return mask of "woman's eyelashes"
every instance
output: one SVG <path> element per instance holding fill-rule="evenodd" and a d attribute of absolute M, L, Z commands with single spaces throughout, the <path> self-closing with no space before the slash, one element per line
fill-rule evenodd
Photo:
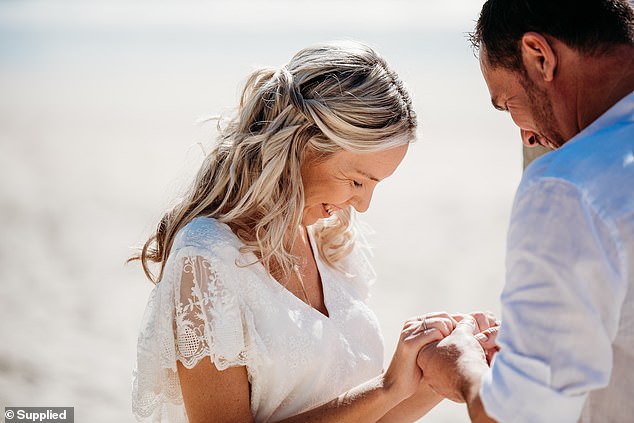
<path fill-rule="evenodd" d="M 336 178 L 336 179 L 344 183 L 348 183 L 351 187 L 356 188 L 361 188 L 363 187 L 363 183 L 358 180 L 346 175 L 342 175 Z"/>

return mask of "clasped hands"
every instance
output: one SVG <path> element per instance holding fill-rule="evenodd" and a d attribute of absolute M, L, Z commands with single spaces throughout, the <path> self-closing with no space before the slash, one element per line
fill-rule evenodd
<path fill-rule="evenodd" d="M 423 381 L 429 385 L 437 394 L 456 402 L 466 402 L 474 386 L 479 387 L 479 381 L 482 375 L 488 368 L 494 355 L 499 351 L 496 341 L 500 323 L 492 313 L 477 312 L 464 315 L 459 314 L 450 316 L 457 322 L 451 332 L 446 334 L 439 340 L 428 343 L 422 347 L 418 354 L 417 362 L 423 374 Z M 429 327 L 429 322 L 423 325 Z"/>
<path fill-rule="evenodd" d="M 398 345 L 389 367 L 384 374 L 384 385 L 403 399 L 415 394 L 420 389 L 432 389 L 439 395 L 457 402 L 467 401 L 468 390 L 472 385 L 470 381 L 481 376 L 487 369 L 494 355 L 498 350 L 496 339 L 500 323 L 492 313 L 480 312 L 465 314 L 450 314 L 441 312 L 427 314 L 406 321 L 401 332 Z"/>

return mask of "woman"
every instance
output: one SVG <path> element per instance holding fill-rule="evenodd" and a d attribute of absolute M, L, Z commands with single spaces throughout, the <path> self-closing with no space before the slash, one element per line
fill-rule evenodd
<path fill-rule="evenodd" d="M 415 362 L 418 349 L 449 334 L 457 322 L 445 313 L 432 314 L 406 322 L 389 368 L 382 372 L 383 346 L 377 320 L 365 303 L 373 274 L 358 238 L 354 214 L 368 209 L 375 185 L 395 171 L 415 136 L 416 120 L 409 95 L 398 77 L 372 49 L 360 44 L 333 44 L 302 49 L 284 68 L 256 70 L 247 81 L 237 114 L 221 132 L 218 144 L 204 162 L 188 195 L 162 219 L 154 236 L 148 240 L 139 256 L 146 275 L 157 284 L 151 295 L 138 343 L 138 366 L 134 381 L 133 408 L 137 417 L 173 422 L 312 421 L 374 421 L 384 418 L 415 420 L 442 399 L 427 387 Z M 158 263 L 158 277 L 149 272 L 150 262 Z"/>

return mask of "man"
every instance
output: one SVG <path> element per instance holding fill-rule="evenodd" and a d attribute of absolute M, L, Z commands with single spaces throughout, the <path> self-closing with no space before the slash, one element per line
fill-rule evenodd
<path fill-rule="evenodd" d="M 524 145 L 543 145 L 555 149 L 528 166 L 517 192 L 509 230 L 507 252 L 507 280 L 502 296 L 502 323 L 497 340 L 498 349 L 489 369 L 483 349 L 473 335 L 478 329 L 476 321 L 466 317 L 449 337 L 420 351 L 418 361 L 427 381 L 437 392 L 457 401 L 466 401 L 473 422 L 633 422 L 634 415 L 634 13 L 628 0 L 488 0 L 484 5 L 472 39 L 478 51 L 482 72 L 496 109 L 507 111 L 519 128 Z M 495 340 L 492 332 L 488 345 Z"/>

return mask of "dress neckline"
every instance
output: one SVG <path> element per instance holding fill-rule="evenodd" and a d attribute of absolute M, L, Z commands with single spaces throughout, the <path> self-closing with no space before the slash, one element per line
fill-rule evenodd
<path fill-rule="evenodd" d="M 326 284 L 327 284 L 326 280 L 330 281 L 330 279 L 323 277 L 329 275 L 327 267 L 321 260 L 313 234 L 313 227 L 307 227 L 307 233 L 312 252 L 316 265 L 322 292 L 324 306 L 327 314 L 325 314 L 313 307 L 310 307 L 321 315 L 328 319 L 332 317 L 331 311 L 329 298 L 327 298 L 327 290 L 329 293 L 331 289 L 327 289 Z"/>
<path fill-rule="evenodd" d="M 327 320 L 332 320 L 332 314 L 330 290 L 331 286 L 329 277 L 330 275 L 328 267 L 320 258 L 313 232 L 313 228 L 309 226 L 306 231 L 316 265 L 322 292 L 324 305 L 327 315 L 310 305 L 294 294 L 268 272 L 263 265 L 252 252 L 248 252 L 249 260 L 253 260 L 253 266 L 265 275 L 267 280 L 272 283 L 274 288 L 280 291 L 288 300 L 287 302 L 293 305 L 301 303 L 297 305 L 306 309 L 309 313 L 314 313 L 321 318 Z M 231 229 L 229 225 L 214 219 L 223 225 L 232 235 L 235 239 L 238 245 L 238 249 L 245 245 Z"/>
<path fill-rule="evenodd" d="M 289 289 L 268 273 L 262 264 L 258 261 L 258 266 L 261 270 L 263 272 L 268 275 L 270 281 L 271 281 L 280 288 L 283 295 L 287 297 L 292 304 L 296 304 L 299 303 L 298 306 L 304 308 L 310 313 L 316 313 L 321 319 L 331 320 L 332 316 L 329 297 L 330 285 L 329 278 L 323 277 L 328 274 L 327 270 L 319 255 L 318 251 L 311 227 L 307 227 L 307 234 L 312 252 L 316 265 L 322 292 L 324 305 L 327 312 L 327 314 L 322 313 L 321 311 L 310 305 L 294 294 Z"/>

